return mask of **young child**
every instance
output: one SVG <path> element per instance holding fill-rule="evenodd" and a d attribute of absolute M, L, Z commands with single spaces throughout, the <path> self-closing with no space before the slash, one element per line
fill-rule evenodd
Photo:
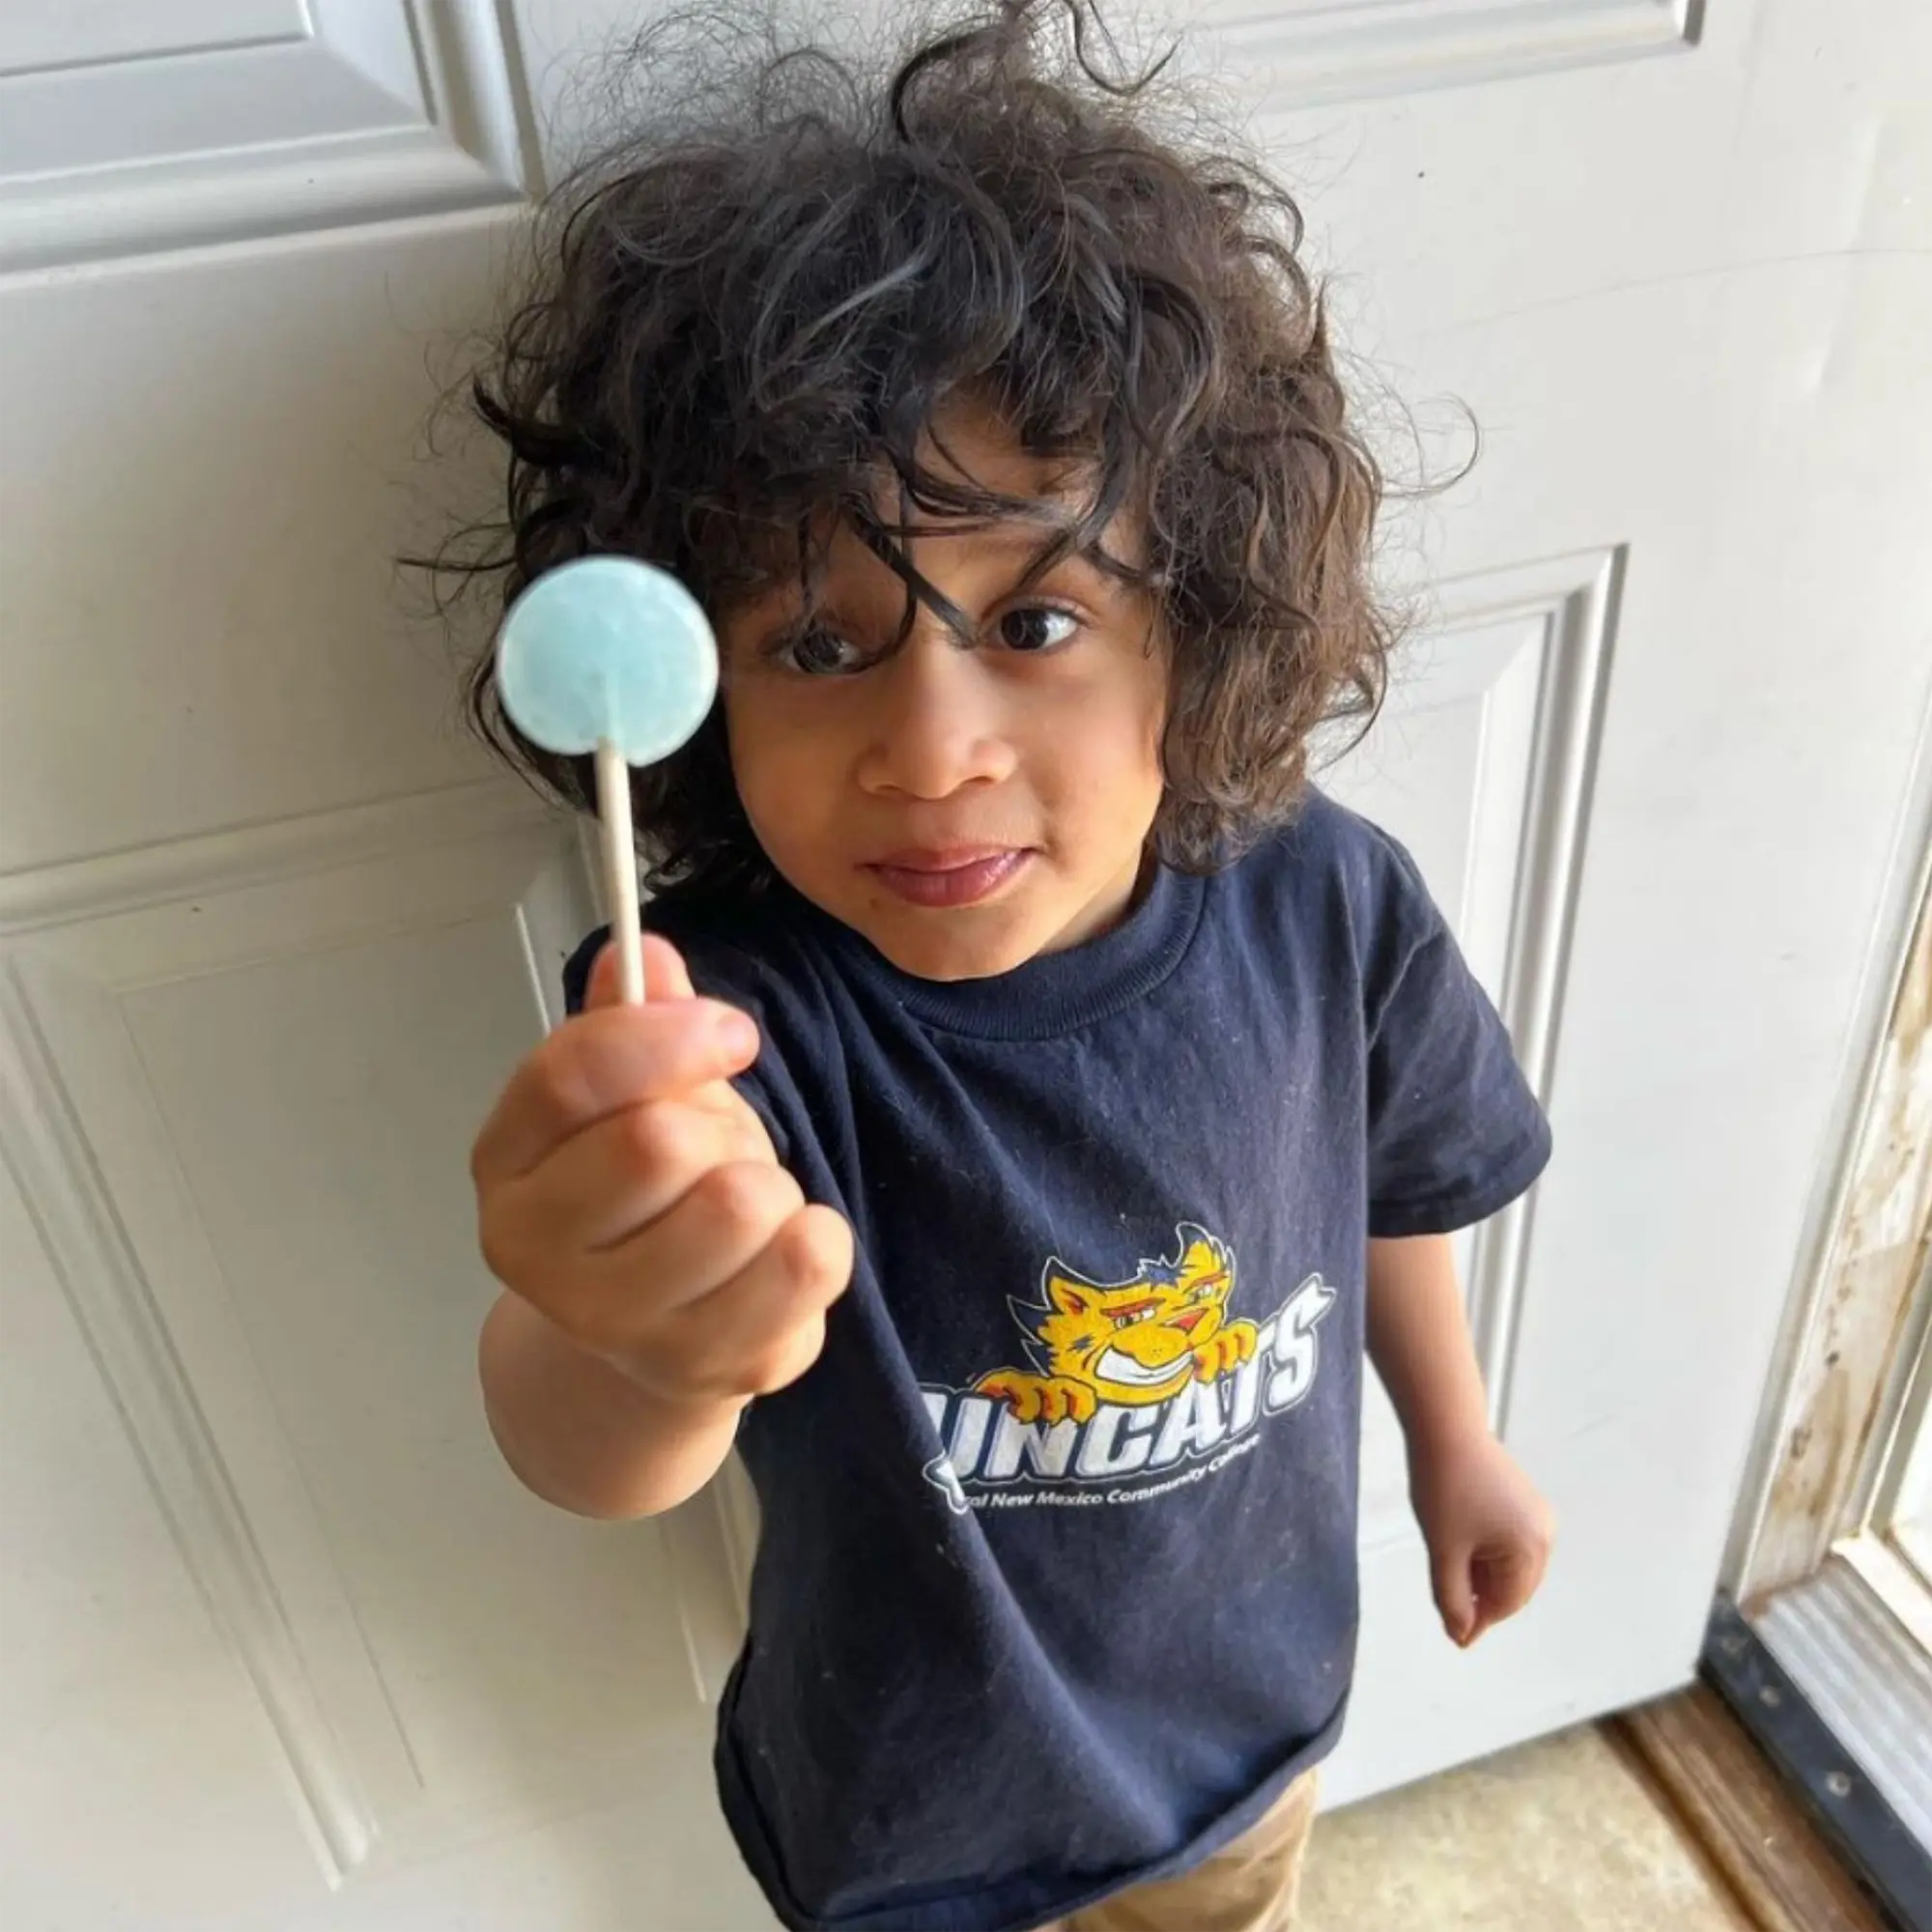
<path fill-rule="evenodd" d="M 1379 696 L 1388 637 L 1364 577 L 1378 478 L 1350 428 L 1290 201 L 1253 165 L 1196 153 L 1163 134 L 1147 90 L 1107 76 L 1085 6 L 1009 3 L 922 46 L 883 87 L 828 57 L 778 59 L 686 108 L 568 187 L 544 283 L 514 322 L 477 401 L 510 453 L 505 596 L 565 557 L 621 551 L 672 568 L 706 604 L 722 640 L 721 705 L 686 753 L 634 780 L 650 880 L 649 1005 L 624 1009 L 595 934 L 566 969 L 571 1017 L 517 1069 L 473 1151 L 484 1253 L 504 1286 L 480 1346 L 488 1415 L 509 1464 L 535 1492 L 588 1517 L 642 1517 L 691 1496 L 737 1447 L 763 1509 L 748 1639 L 721 1712 L 716 1774 L 741 1850 L 785 1926 L 893 1932 L 1252 1932 L 1288 1926 L 1319 1763 L 1341 1730 L 1355 1649 L 1357 1447 L 1365 1350 L 1401 1415 L 1442 1621 L 1465 1644 L 1537 1588 L 1551 1537 L 1546 1507 L 1492 1434 L 1446 1239 L 1530 1186 L 1550 1145 L 1501 1028 L 1401 847 L 1309 786 L 1310 733 Z M 567 800 L 588 801 L 588 769 L 519 742 L 495 708 L 485 665 L 471 696 L 496 740 Z"/>

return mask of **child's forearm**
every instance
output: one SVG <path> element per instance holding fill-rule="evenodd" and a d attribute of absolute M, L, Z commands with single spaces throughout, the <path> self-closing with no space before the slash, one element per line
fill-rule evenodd
<path fill-rule="evenodd" d="M 506 1292 L 490 1311 L 479 1343 L 479 1365 L 490 1429 L 513 1472 L 537 1495 L 575 1514 L 606 1520 L 653 1516 L 685 1500 L 708 1482 L 731 1450 L 742 1403 L 682 1405 L 661 1402 L 604 1360 L 583 1350 L 521 1296 Z"/>
<path fill-rule="evenodd" d="M 1488 1406 L 1447 1236 L 1368 1241 L 1367 1350 L 1402 1423 L 1411 1458 L 1429 1455 L 1489 1433 Z"/>

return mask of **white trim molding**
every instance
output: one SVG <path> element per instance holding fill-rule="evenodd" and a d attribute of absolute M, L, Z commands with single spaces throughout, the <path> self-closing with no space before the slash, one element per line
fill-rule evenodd
<path fill-rule="evenodd" d="M 1542 658 L 1505 968 L 1498 1003 L 1530 1088 L 1547 1102 L 1553 1078 L 1560 1015 L 1626 554 L 1619 546 L 1453 580 L 1437 588 L 1430 633 L 1442 636 L 1513 618 L 1533 620 L 1542 628 Z M 1505 1434 L 1535 1195 L 1533 1189 L 1478 1230 L 1467 1283 L 1470 1319 L 1498 1431 Z"/>
<path fill-rule="evenodd" d="M 1271 110 L 1474 83 L 1656 54 L 1680 53 L 1696 46 L 1701 29 L 1704 0 L 1358 0 L 1356 5 L 1328 0 L 1286 7 L 1258 0 L 1210 0 L 1193 17 L 1218 41 L 1247 88 L 1265 95 Z"/>

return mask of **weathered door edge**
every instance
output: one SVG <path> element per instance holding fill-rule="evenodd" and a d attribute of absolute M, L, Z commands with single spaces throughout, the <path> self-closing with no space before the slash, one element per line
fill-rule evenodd
<path fill-rule="evenodd" d="M 1932 1229 L 1932 712 L 1920 732 L 1848 1037 L 1840 1101 L 1828 1129 L 1780 1340 L 1772 1366 L 1721 1576 L 1725 1594 L 1747 1606 L 1817 1572 L 1836 1539 L 1859 1528 L 1872 1492 L 1901 1392 L 1897 1357 L 1915 1315 L 1915 1295 Z"/>

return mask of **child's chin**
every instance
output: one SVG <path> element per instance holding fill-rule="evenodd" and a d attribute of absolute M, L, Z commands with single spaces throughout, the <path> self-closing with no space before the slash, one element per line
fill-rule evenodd
<path fill-rule="evenodd" d="M 1041 950 L 1017 921 L 970 919 L 954 912 L 909 924 L 895 920 L 877 923 L 862 933 L 885 958 L 904 974 L 938 982 L 953 982 L 993 978 L 1017 969 Z"/>

